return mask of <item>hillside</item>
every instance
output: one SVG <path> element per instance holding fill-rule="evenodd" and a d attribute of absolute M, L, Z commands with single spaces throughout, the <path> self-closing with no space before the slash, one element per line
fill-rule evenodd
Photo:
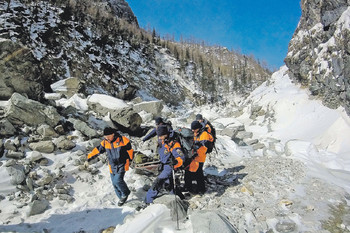
<path fill-rule="evenodd" d="M 214 49 L 201 46 L 186 45 L 171 41 L 164 40 L 138 27 L 136 18 L 124 1 L 117 1 L 118 9 L 110 2 L 70 1 L 68 5 L 59 1 L 28 1 L 13 0 L 1 3 L 1 21 L 4 26 L 1 30 L 1 51 L 3 63 L 0 67 L 2 81 L 1 86 L 0 98 L 4 100 L 8 99 L 14 91 L 24 93 L 34 99 L 41 100 L 44 92 L 52 92 L 50 85 L 56 81 L 72 77 L 78 78 L 81 83 L 80 92 L 88 95 L 94 93 L 103 93 L 129 100 L 140 95 L 144 100 L 159 99 L 172 104 L 178 104 L 187 100 L 201 105 L 206 102 L 222 100 L 224 96 L 232 92 L 248 93 L 256 86 L 269 77 L 270 72 L 260 66 L 251 58 L 222 49 L 218 52 Z M 226 64 L 222 61 L 229 55 L 230 64 Z M 126 14 L 120 13 L 122 9 L 128 9 Z M 186 46 L 187 52 L 181 49 Z M 25 88 L 20 83 L 26 83 Z M 24 71 L 27 75 L 23 76 Z"/>

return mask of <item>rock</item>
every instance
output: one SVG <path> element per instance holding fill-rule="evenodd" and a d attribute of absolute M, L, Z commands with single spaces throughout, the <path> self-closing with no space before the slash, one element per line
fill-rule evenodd
<path fill-rule="evenodd" d="M 58 135 L 52 127 L 46 124 L 44 124 L 40 125 L 37 129 L 37 132 L 44 138 L 46 138 L 57 137 Z"/>
<path fill-rule="evenodd" d="M 44 158 L 39 161 L 40 166 L 47 166 L 49 162 L 50 161 L 46 158 Z"/>
<path fill-rule="evenodd" d="M 58 149 L 66 150 L 70 150 L 72 149 L 77 145 L 72 141 L 63 136 L 60 136 L 58 139 L 54 140 L 54 143 Z"/>
<path fill-rule="evenodd" d="M 35 58 L 34 58 L 30 49 L 14 41 L 0 38 L 0 100 L 7 100 L 16 92 L 27 96 L 32 99 L 37 100 L 41 99 L 43 88 L 40 79 L 41 76 L 38 64 Z"/>
<path fill-rule="evenodd" d="M 262 143 L 259 143 L 252 145 L 252 148 L 255 150 L 264 149 L 265 147 L 266 146 Z"/>
<path fill-rule="evenodd" d="M 244 139 L 243 141 L 248 145 L 254 145 L 258 143 L 260 141 L 257 139 Z"/>
<path fill-rule="evenodd" d="M 56 126 L 54 130 L 56 130 L 54 131 L 61 135 L 64 135 L 65 133 L 65 131 L 63 125 L 59 125 L 57 126 Z"/>
<path fill-rule="evenodd" d="M 235 137 L 238 133 L 238 132 L 243 131 L 244 131 L 244 125 L 239 125 L 237 126 L 233 125 L 229 125 L 229 126 L 220 131 L 220 135 L 229 136 L 231 139 Z"/>
<path fill-rule="evenodd" d="M 112 226 L 102 231 L 102 233 L 114 233 L 115 227 Z"/>
<path fill-rule="evenodd" d="M 253 134 L 252 132 L 240 131 L 235 135 L 235 139 L 236 138 L 243 140 L 247 139 L 252 138 Z"/>
<path fill-rule="evenodd" d="M 32 178 L 28 177 L 26 179 L 26 184 L 29 190 L 32 191 L 34 190 L 34 187 Z"/>
<path fill-rule="evenodd" d="M 5 116 L 12 124 L 17 125 L 21 125 L 25 124 L 31 126 L 37 126 L 42 124 L 46 124 L 52 126 L 56 126 L 60 119 L 61 118 L 54 107 L 45 105 L 33 100 L 28 99 L 25 97 L 15 92 L 11 97 L 7 106 L 5 110 Z"/>
<path fill-rule="evenodd" d="M 321 2 L 318 0 L 301 1 L 302 15 L 299 24 L 288 47 L 288 53 L 285 59 L 289 72 L 289 76 L 296 82 L 300 83 L 305 87 L 309 88 L 312 94 L 322 99 L 323 104 L 330 108 L 336 109 L 340 105 L 344 106 L 348 114 L 350 114 L 350 101 L 349 94 L 350 86 L 347 81 L 350 71 L 350 57 L 349 48 L 350 34 L 347 26 L 347 16 L 346 12 L 349 6 L 349 2 L 345 0 L 332 0 Z"/>
<path fill-rule="evenodd" d="M 31 152 L 27 152 L 27 156 L 26 158 L 32 163 L 34 163 L 44 158 L 42 154 L 38 151 L 33 151 Z"/>
<path fill-rule="evenodd" d="M 15 134 L 16 130 L 14 126 L 12 125 L 10 121 L 5 118 L 6 119 L 1 119 L 0 122 L 0 136 L 11 136 Z"/>
<path fill-rule="evenodd" d="M 29 204 L 29 206 L 30 208 L 28 213 L 26 214 L 29 216 L 31 216 L 43 213 L 47 210 L 49 206 L 49 202 L 46 200 L 34 200 L 33 202 Z"/>
<path fill-rule="evenodd" d="M 67 194 L 59 194 L 58 197 L 61 201 L 62 200 L 69 202 L 67 203 L 72 203 L 74 200 L 74 198 Z"/>
<path fill-rule="evenodd" d="M 72 123 L 75 129 L 79 131 L 86 136 L 90 138 L 93 138 L 101 136 L 95 130 L 88 126 L 88 124 L 80 120 L 72 118 L 67 119 Z"/>
<path fill-rule="evenodd" d="M 42 142 L 31 143 L 29 144 L 29 148 L 34 151 L 37 151 L 43 153 L 52 153 L 55 149 L 55 147 L 52 141 L 40 141 Z"/>
<path fill-rule="evenodd" d="M 16 185 L 20 185 L 25 179 L 26 178 L 23 165 L 13 165 L 6 168 L 6 169 L 11 178 L 11 184 Z"/>
<path fill-rule="evenodd" d="M 25 156 L 23 152 L 18 152 L 10 150 L 10 151 L 7 152 L 6 156 L 7 158 L 20 159 L 24 158 Z"/>
<path fill-rule="evenodd" d="M 4 148 L 7 150 L 17 151 L 17 149 L 14 142 L 12 140 L 8 139 L 6 141 L 5 139 Z"/>
<path fill-rule="evenodd" d="M 3 156 L 4 150 L 2 139 L 0 139 L 0 158 Z"/>
<path fill-rule="evenodd" d="M 90 109 L 104 116 L 110 113 L 111 120 L 118 124 L 118 128 L 124 128 L 134 132 L 140 129 L 140 126 L 142 122 L 142 119 L 139 114 L 134 111 L 132 107 L 128 105 L 123 101 L 119 99 L 106 95 L 94 94 L 88 98 L 87 103 Z M 105 102 L 101 102 L 101 99 L 105 99 Z"/>
<path fill-rule="evenodd" d="M 119 98 L 123 100 L 130 100 L 134 98 L 137 91 L 137 88 L 135 86 L 131 86 L 129 85 L 128 87 L 117 93 L 119 94 L 117 94 L 118 98 Z"/>
<path fill-rule="evenodd" d="M 235 228 L 228 220 L 225 216 L 221 214 L 216 212 L 212 212 L 208 210 L 196 211 L 192 213 L 190 217 L 192 225 L 193 231 L 194 232 L 209 233 L 213 232 L 228 233 L 233 233 L 238 232 Z"/>
<path fill-rule="evenodd" d="M 154 117 L 159 115 L 163 108 L 164 103 L 162 102 L 164 101 L 150 101 L 148 102 L 144 102 L 137 104 L 134 105 L 133 108 L 135 111 L 139 113 L 139 112 L 144 111 L 152 114 L 153 116 Z"/>
<path fill-rule="evenodd" d="M 79 79 L 74 77 L 71 77 L 63 80 L 61 80 L 50 85 L 51 88 L 54 92 L 63 94 L 68 98 L 72 97 L 74 94 L 78 93 L 81 84 Z"/>
<path fill-rule="evenodd" d="M 253 105 L 251 108 L 251 114 L 250 118 L 253 119 L 255 119 L 260 116 L 264 116 L 266 114 L 265 110 L 262 109 L 262 106 L 257 105 Z"/>
<path fill-rule="evenodd" d="M 53 181 L 53 177 L 51 175 L 47 174 L 35 183 L 37 183 L 37 185 L 42 186 L 48 185 L 49 184 Z"/>

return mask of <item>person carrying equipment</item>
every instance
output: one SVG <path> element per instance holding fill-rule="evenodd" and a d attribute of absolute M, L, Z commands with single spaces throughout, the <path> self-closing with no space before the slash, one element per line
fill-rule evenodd
<path fill-rule="evenodd" d="M 213 136 L 215 142 L 216 136 L 215 128 L 212 125 L 207 119 L 203 118 L 204 117 L 200 114 L 197 114 L 196 117 L 196 121 L 200 122 L 204 129 L 206 129 L 207 132 Z"/>
<path fill-rule="evenodd" d="M 87 162 L 95 158 L 101 154 L 105 152 L 107 153 L 108 163 L 112 182 L 115 192 L 119 199 L 118 206 L 122 206 L 126 201 L 130 193 L 130 191 L 124 179 L 125 172 L 129 169 L 129 163 L 133 158 L 133 150 L 130 141 L 127 137 L 121 135 L 117 130 L 110 127 L 106 127 L 103 132 L 104 136 L 104 139 L 99 146 L 93 149 L 91 153 L 88 154 L 87 158 Z"/>
<path fill-rule="evenodd" d="M 213 143 L 214 139 L 208 132 L 204 130 L 202 124 L 198 121 L 193 121 L 191 124 L 191 129 L 194 134 L 193 157 L 188 169 L 185 170 L 185 179 L 184 177 L 185 185 L 185 190 L 193 192 L 195 191 L 192 182 L 194 179 L 197 183 L 197 192 L 200 194 L 204 194 L 205 190 L 205 180 L 203 170 L 204 163 L 206 159 L 206 155 L 209 144 Z"/>
<path fill-rule="evenodd" d="M 153 203 L 153 201 L 157 196 L 165 183 L 168 182 L 170 183 L 169 187 L 174 190 L 173 177 L 173 169 L 175 170 L 181 167 L 183 163 L 184 159 L 184 155 L 181 149 L 181 146 L 179 142 L 175 141 L 174 136 L 174 131 L 169 131 L 166 125 L 160 125 L 157 129 L 157 134 L 161 143 L 161 145 L 159 149 L 160 161 L 161 164 L 159 169 L 160 173 L 154 182 L 152 186 L 148 191 L 146 195 L 145 202 L 147 204 Z"/>
<path fill-rule="evenodd" d="M 156 127 L 141 140 L 144 142 L 152 138 L 157 135 L 157 128 L 161 125 L 166 125 L 168 129 L 168 131 L 171 131 L 172 129 L 171 123 L 170 122 L 166 122 L 160 117 L 156 117 L 155 119 Z"/>

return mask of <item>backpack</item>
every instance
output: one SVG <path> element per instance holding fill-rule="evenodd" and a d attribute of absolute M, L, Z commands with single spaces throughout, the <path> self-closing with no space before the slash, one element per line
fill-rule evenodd
<path fill-rule="evenodd" d="M 186 164 L 191 161 L 192 161 L 192 152 L 194 141 L 194 135 L 191 129 L 183 127 L 181 128 L 177 128 L 175 131 L 174 129 L 176 140 L 177 141 L 180 143 L 182 151 L 183 151 L 185 159 L 184 164 Z"/>
<path fill-rule="evenodd" d="M 211 129 L 211 133 L 210 133 L 214 139 L 214 144 L 216 140 L 216 131 L 213 125 L 208 121 L 204 122 L 209 125 Z M 207 127 L 204 129 L 209 133 L 207 129 Z"/>
<path fill-rule="evenodd" d="M 204 131 L 205 131 L 210 134 L 213 138 L 213 142 L 211 142 L 206 145 L 207 147 L 207 153 L 211 153 L 212 152 L 214 147 L 215 147 L 216 137 L 216 131 L 212 124 L 208 121 L 205 122 L 206 126 L 208 124 L 209 125 L 211 129 L 211 133 L 208 132 L 208 128 L 206 127 L 205 127 Z"/>

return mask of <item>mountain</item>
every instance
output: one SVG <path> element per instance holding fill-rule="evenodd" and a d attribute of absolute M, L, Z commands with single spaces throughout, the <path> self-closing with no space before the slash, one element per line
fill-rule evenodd
<path fill-rule="evenodd" d="M 254 88 L 269 77 L 270 72 L 258 65 L 254 59 L 224 49 L 213 49 L 203 45 L 185 45 L 172 41 L 160 39 L 157 35 L 139 28 L 136 18 L 125 1 L 72 1 L 68 3 L 59 1 L 40 1 L 36 2 L 28 1 L 12 0 L 1 4 L 1 20 L 4 26 L 0 31 L 2 60 L 8 62 L 1 65 L 1 87 L 0 98 L 5 100 L 9 98 L 14 91 L 28 95 L 31 99 L 41 100 L 44 92 L 52 92 L 50 85 L 57 81 L 72 77 L 78 78 L 82 84 L 79 91 L 87 95 L 94 93 L 103 93 L 129 100 L 135 96 L 139 96 L 146 100 L 159 99 L 172 104 L 179 104 L 186 100 L 200 104 L 205 102 L 222 100 L 225 96 L 233 92 L 248 93 Z M 222 62 L 229 53 L 231 57 L 226 65 Z M 26 83 L 25 88 L 18 84 Z M 26 76 L 20 75 L 26 72 Z"/>
<path fill-rule="evenodd" d="M 290 72 L 292 78 L 310 90 L 312 95 L 321 99 L 326 106 L 335 109 L 342 105 L 350 114 L 350 85 L 349 81 L 350 73 L 350 49 L 349 45 L 350 37 L 349 25 L 350 11 L 350 3 L 346 0 L 331 0 L 327 1 L 309 0 L 301 0 L 302 16 L 292 39 L 289 44 L 288 53 L 285 62 Z"/>

